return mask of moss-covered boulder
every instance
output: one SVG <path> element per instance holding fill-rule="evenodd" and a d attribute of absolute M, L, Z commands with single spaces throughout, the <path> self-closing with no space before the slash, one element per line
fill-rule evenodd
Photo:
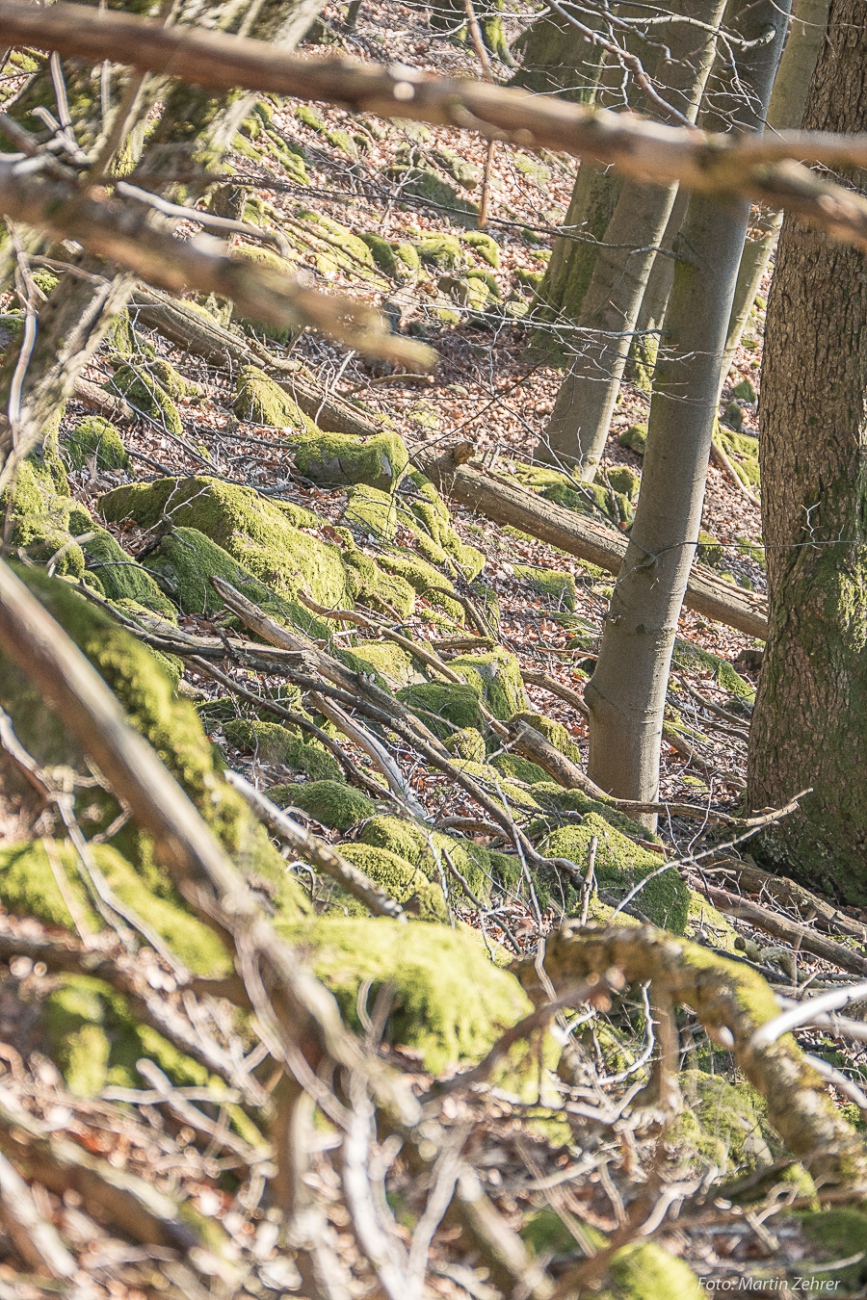
<path fill-rule="evenodd" d="M 471 581 L 478 576 L 484 566 L 486 558 L 482 552 L 462 542 L 452 524 L 448 509 L 434 485 L 420 471 L 411 471 L 405 475 L 401 485 L 401 521 L 414 532 L 423 555 L 434 565 L 450 567 L 449 561 L 456 563 L 465 577 Z"/>
<path fill-rule="evenodd" d="M 660 857 L 641 847 L 615 828 L 599 813 L 587 813 L 580 824 L 561 827 L 550 834 L 539 845 L 540 852 L 548 857 L 561 857 L 570 860 L 583 872 L 586 868 L 591 838 L 595 836 L 598 841 L 595 867 L 598 890 L 602 901 L 618 901 L 637 884 L 654 873 L 663 863 Z M 687 923 L 690 900 L 689 891 L 674 867 L 650 880 L 635 896 L 632 905 L 657 925 L 678 934 L 683 934 Z"/>
<path fill-rule="evenodd" d="M 599 483 L 582 483 L 556 470 L 538 466 L 522 465 L 516 467 L 515 474 L 516 480 L 523 486 L 528 487 L 554 503 L 581 514 L 604 515 L 617 525 L 630 525 L 634 517 L 634 509 L 629 497 L 610 486 Z"/>
<path fill-rule="evenodd" d="M 179 410 L 173 399 L 148 367 L 125 364 L 117 369 L 112 378 L 105 386 L 108 391 L 120 394 L 134 410 L 154 421 L 157 426 L 176 436 L 183 435 L 183 426 Z"/>
<path fill-rule="evenodd" d="M 358 838 L 361 843 L 390 850 L 420 869 L 427 878 L 441 883 L 445 882 L 448 892 L 461 897 L 460 883 L 448 874 L 448 856 L 477 897 L 487 901 L 493 889 L 514 885 L 520 873 L 520 863 L 507 855 L 490 851 L 473 842 L 422 828 L 417 824 L 391 815 L 379 815 L 370 819 L 362 828 Z"/>
<path fill-rule="evenodd" d="M 72 525 L 92 532 L 92 536 L 81 543 L 89 577 L 97 579 L 98 588 L 110 601 L 132 600 L 145 609 L 172 620 L 176 618 L 176 612 L 171 602 L 163 593 L 150 573 L 127 553 L 107 530 L 92 524 L 87 527 L 86 520 L 82 518 L 77 521 L 74 514 L 71 518 Z M 87 536 L 87 531 L 79 535 Z"/>
<path fill-rule="evenodd" d="M 618 436 L 618 440 L 622 446 L 643 457 L 646 447 L 648 427 L 645 423 L 637 423 L 632 425 Z"/>
<path fill-rule="evenodd" d="M 91 460 L 98 471 L 129 468 L 129 457 L 119 433 L 113 424 L 99 416 L 91 416 L 79 422 L 64 440 L 63 449 L 70 469 L 80 470 Z"/>
<path fill-rule="evenodd" d="M 17 465 L 13 485 L 0 494 L 0 507 L 4 515 L 6 536 L 15 551 L 25 551 L 30 561 L 45 563 L 53 559 L 56 575 L 80 578 L 85 570 L 85 559 L 81 546 L 74 540 L 70 528 L 70 514 L 74 507 L 69 495 L 65 471 L 50 440 L 41 451 L 36 451 Z"/>
<path fill-rule="evenodd" d="M 162 588 L 170 593 L 174 603 L 183 613 L 204 614 L 214 613 L 227 608 L 209 581 L 212 576 L 220 576 L 273 616 L 295 619 L 301 611 L 296 602 L 283 600 L 268 586 L 257 579 L 247 568 L 196 528 L 179 527 L 173 529 L 146 558 L 143 566 L 157 577 Z"/>
<path fill-rule="evenodd" d="M 641 482 L 641 475 L 628 466 L 618 465 L 604 471 L 605 479 L 613 490 L 624 495 L 634 503 L 637 499 Z"/>
<path fill-rule="evenodd" d="M 0 902 L 11 915 L 35 917 L 46 925 L 74 932 L 80 925 L 97 935 L 103 925 L 87 886 L 75 851 L 68 841 L 41 840 L 15 844 L 0 850 Z M 205 975 L 227 973 L 231 967 L 229 955 L 215 932 L 189 913 L 187 907 L 170 884 L 164 883 L 159 893 L 150 887 L 139 872 L 110 845 L 101 844 L 90 847 L 94 862 L 117 898 L 146 922 L 193 972 Z"/>
<path fill-rule="evenodd" d="M 365 484 L 384 491 L 390 491 L 399 481 L 408 463 L 408 453 L 401 438 L 390 432 L 384 432 L 368 438 L 332 433 L 322 433 L 303 439 L 294 454 L 296 469 L 304 476 L 319 484 L 330 486 Z"/>
<path fill-rule="evenodd" d="M 390 850 L 359 843 L 342 846 L 341 851 L 346 858 L 361 870 L 391 897 L 406 907 L 408 912 L 426 921 L 448 921 L 448 909 L 443 891 L 439 884 L 428 879 L 421 870 Z M 343 905 L 348 914 L 367 915 L 364 905 L 353 899 L 345 901 Z"/>
<path fill-rule="evenodd" d="M 372 1006 L 379 988 L 388 982 L 392 990 L 392 1007 L 386 1031 L 388 1041 L 417 1051 L 425 1068 L 435 1074 L 458 1061 L 479 1061 L 507 1027 L 529 1012 L 530 1003 L 514 976 L 492 964 L 478 935 L 466 930 L 412 922 L 403 924 L 383 918 L 361 920 L 326 917 L 299 927 L 283 927 L 287 936 L 306 950 L 315 973 L 334 993 L 348 1022 L 361 1030 L 358 1003 L 361 986 L 368 987 L 368 1007 Z"/>
<path fill-rule="evenodd" d="M 325 826 L 345 832 L 358 823 L 375 815 L 377 806 L 364 793 L 337 780 L 326 779 L 305 782 L 297 785 L 283 785 L 272 787 L 268 792 L 268 797 L 281 808 L 292 806 L 299 808 Z"/>
<path fill-rule="evenodd" d="M 462 242 L 472 248 L 477 255 L 496 270 L 500 264 L 500 250 L 497 242 L 487 231 L 475 230 L 462 232 L 459 237 Z"/>
<path fill-rule="evenodd" d="M 576 608 L 577 593 L 574 577 L 569 573 L 551 569 L 515 564 L 512 568 L 516 580 L 527 585 L 530 589 L 557 608 L 572 611 Z"/>
<path fill-rule="evenodd" d="M 708 1167 L 715 1167 L 725 1174 L 736 1176 L 771 1166 L 780 1143 L 766 1121 L 766 1108 L 763 1098 L 747 1083 L 731 1083 L 721 1076 L 694 1069 L 681 1071 L 678 1077 L 686 1108 L 673 1127 L 672 1140 L 685 1146 Z"/>
<path fill-rule="evenodd" d="M 173 680 L 147 648 L 93 606 L 64 581 L 48 578 L 37 570 L 21 570 L 23 580 L 98 671 L 124 707 L 131 724 L 144 735 L 241 869 L 271 880 L 275 890 L 275 906 L 289 917 L 301 916 L 307 909 L 305 896 L 286 871 L 284 862 L 241 796 L 222 777 L 220 764 L 191 703 L 176 696 Z M 10 714 L 17 736 L 39 763 L 46 768 L 64 766 L 87 777 L 92 774 L 77 745 L 42 698 L 19 670 L 0 656 L 0 704 Z M 160 863 L 159 849 L 130 819 L 109 840 L 141 876 L 149 891 L 159 898 L 177 902 L 170 879 Z M 78 818 L 89 833 L 109 828 L 121 820 L 119 804 L 102 789 L 83 788 L 76 807 Z"/>
<path fill-rule="evenodd" d="M 360 485 L 350 488 L 343 516 L 343 524 L 381 542 L 392 542 L 396 535 L 398 520 L 397 499 L 391 492 L 364 485 Z"/>
<path fill-rule="evenodd" d="M 482 733 L 486 728 L 485 720 L 480 708 L 480 694 L 472 685 L 438 682 L 415 684 L 398 692 L 398 699 L 419 715 L 439 738 L 444 739 L 457 730 L 473 728 Z"/>
<path fill-rule="evenodd" d="M 280 428 L 286 427 L 314 436 L 319 433 L 316 425 L 300 408 L 287 392 L 258 367 L 248 366 L 242 369 L 238 377 L 233 404 L 234 413 L 239 419 L 250 423 Z"/>
<path fill-rule="evenodd" d="M 313 781 L 340 781 L 341 769 L 336 760 L 315 740 L 306 740 L 277 723 L 254 720 L 236 719 L 225 723 L 223 729 L 228 740 L 237 747 L 251 752 L 263 762 L 278 763 L 304 773 Z"/>
<path fill-rule="evenodd" d="M 448 736 L 445 740 L 445 748 L 451 753 L 461 758 L 478 763 L 484 763 L 486 759 L 486 748 L 484 738 L 478 730 L 472 727 L 466 727 Z"/>
<path fill-rule="evenodd" d="M 413 554 L 384 551 L 376 557 L 380 567 L 390 573 L 400 576 L 420 595 L 425 597 L 430 603 L 438 606 L 454 620 L 464 621 L 464 610 L 462 605 L 437 588 L 443 588 L 447 591 L 454 589 L 451 579 L 426 561 Z"/>
<path fill-rule="evenodd" d="M 542 734 L 548 741 L 552 745 L 563 754 L 578 765 L 582 765 L 582 755 L 579 747 L 572 739 L 566 727 L 561 723 L 544 715 L 528 710 L 523 710 L 515 714 L 513 721 L 526 723 Z"/>
<path fill-rule="evenodd" d="M 308 529 L 320 526 L 317 517 L 298 507 L 283 507 L 260 496 L 254 491 L 204 476 L 186 479 L 164 479 L 115 489 L 100 498 L 99 506 L 106 519 L 117 521 L 130 517 L 149 529 L 167 518 L 175 525 L 195 529 L 208 536 L 266 585 L 274 587 L 279 595 L 292 598 L 299 589 L 309 592 L 317 602 L 330 606 L 343 606 L 366 588 L 357 570 L 345 567 L 340 547 L 331 542 L 323 542 Z M 370 560 L 372 575 L 377 575 L 376 565 Z"/>
<path fill-rule="evenodd" d="M 484 703 L 488 710 L 497 719 L 506 720 L 529 706 L 517 659 L 509 652 L 498 646 L 489 652 L 475 655 L 463 654 L 452 659 L 449 666 L 462 677 Z"/>
<path fill-rule="evenodd" d="M 178 1086 L 206 1086 L 209 1080 L 207 1069 L 179 1051 L 151 1027 L 135 1019 L 124 997 L 104 981 L 81 975 L 62 976 L 57 987 L 47 998 L 43 1014 L 43 1025 L 52 1048 L 52 1055 L 62 1071 L 68 1089 L 76 1097 L 97 1097 L 106 1086 L 141 1087 L 146 1081 L 137 1073 L 136 1062 L 143 1058 L 153 1061 Z"/>

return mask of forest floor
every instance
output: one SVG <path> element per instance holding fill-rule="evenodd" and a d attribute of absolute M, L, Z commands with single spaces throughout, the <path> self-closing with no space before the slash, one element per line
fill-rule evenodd
<path fill-rule="evenodd" d="M 396 431 L 408 449 L 471 442 L 477 462 L 521 477 L 544 430 L 563 371 L 545 356 L 545 332 L 530 315 L 533 294 L 575 181 L 574 162 L 558 155 L 524 155 L 460 132 L 354 118 L 336 109 L 274 104 L 267 127 L 303 162 L 303 179 L 267 148 L 233 153 L 224 180 L 249 186 L 244 219 L 301 236 L 288 256 L 318 284 L 343 289 L 382 305 L 401 329 L 434 345 L 440 358 L 433 376 L 399 374 L 306 334 L 288 343 L 257 335 L 272 357 L 302 361 L 326 393 L 357 400 Z M 590 1085 L 572 1090 L 568 1118 L 497 1089 L 443 1097 L 441 1121 L 471 1134 L 476 1166 L 502 1214 L 534 1241 L 556 1276 L 601 1235 L 621 1230 L 638 1185 L 682 1204 L 682 1215 L 648 1234 L 709 1282 L 788 1294 L 802 1271 L 841 1283 L 837 1294 L 862 1294 L 867 1237 L 851 1240 L 836 1221 L 820 1239 L 784 1208 L 812 1205 L 809 1183 L 783 1179 L 789 1165 L 739 1080 L 728 1052 L 715 1050 L 690 1014 L 682 1024 L 683 1089 L 691 1105 L 700 1070 L 720 1085 L 709 1111 L 702 1093 L 705 1164 L 683 1136 L 667 1145 L 629 1111 L 627 1094 L 644 1072 L 645 1005 L 639 996 L 606 1018 L 603 1007 L 588 1049 L 600 1068 Z M 222 1250 L 250 1295 L 291 1293 L 301 1281 L 278 1242 L 280 1215 L 269 1207 L 266 1187 L 275 1170 L 259 1133 L 229 1131 L 212 1085 L 173 1086 L 155 1067 L 134 1086 L 105 1085 L 97 1096 L 75 1096 L 47 1047 L 41 1009 L 57 990 L 57 973 L 39 955 L 52 926 L 11 913 L 0 916 L 0 955 L 10 969 L 0 994 L 1 1102 L 95 1155 L 193 1207 L 222 1228 Z M 748 840 L 731 850 L 713 817 L 742 812 L 751 692 L 758 681 L 753 639 L 684 610 L 678 637 L 706 655 L 676 654 L 669 710 L 675 743 L 663 747 L 660 799 L 692 804 L 707 815 L 661 817 L 658 843 L 632 837 L 660 861 L 680 861 L 715 844 L 713 864 L 727 863 L 729 888 L 758 905 L 751 917 L 691 921 L 690 934 L 759 968 L 781 995 L 793 997 L 855 977 L 861 946 L 851 935 L 867 917 L 850 909 L 823 928 L 842 940 L 839 962 L 819 956 L 802 937 L 770 939 L 755 919 L 764 913 L 821 935 L 801 900 L 737 881 L 736 863 L 750 864 Z M 104 518 L 99 500 L 114 489 L 170 476 L 207 476 L 316 513 L 318 539 L 331 541 L 352 517 L 353 487 L 319 485 L 295 469 L 286 447 L 292 428 L 238 418 L 236 373 L 175 349 L 131 312 L 138 357 L 169 361 L 193 388 L 174 399 L 180 427 L 149 414 L 119 426 L 130 467 L 102 468 L 94 456 L 68 474 L 71 492 L 135 559 L 146 559 L 155 537 L 140 521 Z M 472 584 L 451 568 L 455 593 L 486 603 L 500 645 L 526 674 L 543 674 L 580 694 L 591 670 L 611 590 L 611 576 L 537 540 L 451 503 L 451 522 L 461 542 L 484 553 L 484 569 Z M 206 1266 L 94 1222 L 76 1191 L 56 1192 L 36 1175 L 33 1192 L 42 1218 L 57 1225 L 78 1263 L 81 1294 L 139 1299 L 169 1285 L 182 1295 L 206 1295 Z M 357 829 L 340 830 L 295 805 L 309 777 L 224 724 L 260 716 L 236 698 L 226 715 L 226 687 L 187 665 L 182 678 L 226 764 L 260 790 L 281 789 L 295 819 L 335 846 L 353 844 Z M 462 75 L 479 75 L 476 54 L 432 31 L 415 8 L 367 0 L 355 34 L 342 33 L 336 9 L 325 13 L 338 48 L 351 54 Z M 764 590 L 759 509 L 720 469 L 710 467 L 703 522 L 716 568 L 758 593 Z M 525 953 L 562 920 L 563 910 L 552 891 L 543 902 L 515 887 L 484 909 L 468 897 L 451 896 L 449 916 Z M 451 778 L 399 744 L 393 748 L 407 786 L 435 826 L 467 825 L 480 847 L 503 849 L 503 838 Z M 308 1179 L 327 1211 L 355 1296 L 369 1295 L 373 1282 L 335 1189 L 327 1129 Z M 444 1230 L 432 1242 L 430 1292 L 492 1300 L 496 1294 L 470 1250 L 462 1251 Z M 834 1059 L 838 1102 L 867 1106 L 856 1085 L 867 1063 L 860 1043 L 807 1028 L 798 1039 Z M 628 382 L 621 395 L 602 468 L 641 471 L 641 457 L 619 438 L 647 418 L 649 394 Z M 721 416 L 749 382 L 758 396 L 764 313 L 758 306 L 726 383 Z M 563 726 L 586 768 L 588 728 L 580 712 L 545 688 L 527 683 L 529 709 Z M 423 250 L 419 264 L 392 273 L 352 253 L 340 229 Z M 0 795 L 0 850 L 51 829 L 34 816 L 33 802 L 8 792 Z M 388 1187 L 398 1233 L 408 1246 L 423 1205 L 411 1174 L 397 1163 Z M 412 611 L 387 626 L 436 649 L 448 635 L 431 602 L 419 596 Z M 780 1177 L 755 1203 L 717 1182 L 728 1151 L 733 1173 L 758 1167 Z M 354 525 L 356 548 L 375 561 L 398 547 L 417 555 L 418 536 L 402 522 L 388 539 Z M 473 217 L 457 218 L 447 196 L 472 206 L 490 186 L 488 257 L 464 239 Z M 14 1244 L 0 1270 L 0 1299 L 43 1296 L 42 1282 L 20 1271 Z M 425 1094 L 435 1081 L 418 1047 L 398 1041 L 382 1049 Z M 211 1008 L 195 1029 L 228 1053 L 249 1051 L 231 1020 Z M 166 963 L 152 953 L 144 977 L 178 1015 L 191 1012 Z M 179 608 L 178 628 L 200 638 L 234 631 L 222 614 Z M 97 355 L 85 377 L 108 387 L 125 357 L 116 338 Z M 279 698 L 281 681 L 226 661 L 222 669 L 237 684 Z M 757 432 L 756 401 L 741 397 L 741 460 Z M 92 411 L 75 398 L 60 430 L 62 448 Z M 376 777 L 365 750 L 343 736 L 340 743 L 360 769 Z M 308 210 L 339 224 L 318 240 Z M 122 961 L 124 944 L 109 936 L 99 951 Z M 705 879 L 690 861 L 681 868 L 692 887 Z M 616 526 L 598 500 L 592 506 L 599 521 Z M 649 1280 L 628 1294 L 655 1294 Z"/>

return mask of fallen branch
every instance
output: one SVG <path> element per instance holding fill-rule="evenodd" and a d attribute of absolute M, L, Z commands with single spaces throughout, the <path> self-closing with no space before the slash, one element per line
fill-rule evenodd
<path fill-rule="evenodd" d="M 566 552 L 615 574 L 619 572 L 627 544 L 626 538 L 589 518 L 571 511 L 490 473 L 456 460 L 453 452 L 439 453 L 416 448 L 413 459 L 416 465 L 446 494 L 500 524 L 511 525 Z M 710 571 L 693 565 L 684 602 L 689 609 L 760 639 L 767 638 L 767 606 L 762 599 L 725 583 Z"/>
<path fill-rule="evenodd" d="M 812 922 L 827 933 L 845 935 L 867 943 L 867 926 L 852 919 L 823 899 L 785 876 L 778 876 L 763 870 L 753 863 L 732 859 L 714 863 L 712 870 L 715 877 L 722 876 L 729 882 L 734 881 L 744 892 L 768 897 L 782 907 L 796 910 L 805 921 Z"/>
<path fill-rule="evenodd" d="M 548 937 L 543 968 L 556 988 L 565 989 L 593 976 L 602 976 L 613 967 L 620 969 L 629 984 L 652 983 L 657 993 L 692 1008 L 714 1042 L 730 1049 L 747 1078 L 767 1099 L 768 1117 L 791 1152 L 805 1164 L 820 1185 L 843 1184 L 855 1194 L 867 1185 L 867 1148 L 829 1098 L 823 1083 L 789 1034 L 766 1046 L 754 1044 L 755 1030 L 778 1017 L 779 1007 L 764 978 L 747 966 L 713 954 L 698 945 L 648 927 L 595 929 L 567 926 Z M 525 960 L 516 969 L 534 1001 L 549 1000 L 532 960 Z"/>
<path fill-rule="evenodd" d="M 715 134 L 652 122 L 630 113 L 618 113 L 467 79 L 438 77 L 396 63 L 387 67 L 341 58 L 314 59 L 284 54 L 266 42 L 189 28 L 161 27 L 130 15 L 62 3 L 43 9 L 5 0 L 0 5 L 0 24 L 4 41 L 55 50 L 99 63 L 108 60 L 225 92 L 237 87 L 338 104 L 351 110 L 476 130 L 490 140 L 502 139 L 527 148 L 548 148 L 614 166 L 624 175 L 658 185 L 676 183 L 701 193 L 742 196 L 791 211 L 840 238 L 863 246 L 867 241 L 867 201 L 859 194 L 828 182 L 798 164 L 804 159 L 831 167 L 858 167 L 867 164 L 867 137 L 801 132 Z"/>

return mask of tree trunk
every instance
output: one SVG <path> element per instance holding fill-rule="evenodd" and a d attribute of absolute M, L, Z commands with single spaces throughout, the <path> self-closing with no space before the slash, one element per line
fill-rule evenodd
<path fill-rule="evenodd" d="M 867 796 L 863 776 L 867 762 L 867 418 L 867 284 L 862 251 L 833 243 L 787 219 L 784 223 L 769 304 L 762 382 L 760 457 L 770 604 L 770 632 L 751 733 L 748 794 L 753 807 L 770 803 L 783 791 L 814 787 L 802 809 L 766 836 L 766 852 L 775 865 L 785 864 L 787 873 L 863 907 L 867 902 Z M 867 129 L 867 32 L 857 0 L 832 0 L 827 40 L 815 70 L 804 124 L 807 128 L 847 132 Z"/>
<path fill-rule="evenodd" d="M 825 34 L 831 0 L 797 0 L 791 21 L 789 34 L 775 82 L 768 111 L 768 127 L 774 131 L 799 128 L 803 118 L 812 75 Z M 747 238 L 737 282 L 721 376 L 721 388 L 726 379 L 782 226 L 782 213 L 763 209 Z"/>
<path fill-rule="evenodd" d="M 586 692 L 590 713 L 590 779 L 620 797 L 649 802 L 656 799 L 664 709 L 671 652 L 698 534 L 716 409 L 720 365 L 749 212 L 746 201 L 723 205 L 702 195 L 692 195 L 678 243 L 674 285 L 665 323 L 664 354 L 658 359 L 640 497 L 630 542 L 605 625 L 599 660 Z M 772 0 L 738 0 L 730 25 L 742 40 L 730 90 L 738 96 L 737 128 L 755 128 L 762 122 L 786 29 L 786 10 Z"/>
<path fill-rule="evenodd" d="M 555 13 L 549 12 L 536 20 L 517 40 L 513 48 L 522 61 L 511 81 L 511 85 L 539 93 L 556 93 L 559 97 L 573 102 L 592 103 L 599 78 L 603 55 L 602 46 L 591 43 L 577 28 Z M 580 17 L 581 22 L 594 29 L 599 26 L 599 17 L 582 10 Z"/>
<path fill-rule="evenodd" d="M 654 187 L 626 181 L 595 258 L 592 276 L 578 317 L 577 354 L 557 396 L 550 420 L 535 454 L 545 462 L 578 465 L 583 481 L 593 481 L 605 444 L 640 309 L 658 246 L 664 237 L 677 192 L 677 186 Z M 713 62 L 716 45 L 713 31 L 722 20 L 727 0 L 693 0 L 680 6 L 666 31 L 667 57 L 658 65 L 656 79 L 672 108 L 690 121 L 695 121 L 704 87 Z M 700 28 L 680 17 L 708 24 Z"/>

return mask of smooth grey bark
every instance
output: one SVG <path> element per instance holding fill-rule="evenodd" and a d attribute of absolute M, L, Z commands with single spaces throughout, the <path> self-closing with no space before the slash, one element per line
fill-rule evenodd
<path fill-rule="evenodd" d="M 676 629 L 698 536 L 728 323 L 749 213 L 747 202 L 722 204 L 704 196 L 692 195 L 677 243 L 677 262 L 652 400 L 641 492 L 627 552 L 606 619 L 598 663 L 585 693 L 590 712 L 590 779 L 620 797 L 652 801 L 658 792 L 659 758 L 669 670 Z M 730 124 L 740 129 L 757 129 L 763 121 L 786 31 L 787 10 L 775 0 L 734 0 L 729 25 L 742 40 L 728 95 L 739 95 L 739 110 Z"/>
<path fill-rule="evenodd" d="M 812 75 L 825 36 L 831 0 L 796 0 L 791 20 L 788 38 L 782 55 L 767 114 L 767 128 L 774 131 L 799 128 L 803 118 Z M 755 225 L 748 234 L 739 271 L 721 375 L 721 389 L 724 384 L 778 238 L 783 218 L 782 212 L 761 210 Z"/>
<path fill-rule="evenodd" d="M 664 238 L 677 193 L 677 186 L 655 187 L 628 181 L 622 187 L 617 204 L 596 254 L 592 275 L 577 318 L 576 355 L 558 393 L 549 423 L 536 450 L 536 458 L 549 463 L 576 465 L 583 481 L 592 481 L 603 452 L 643 298 L 659 245 Z M 662 87 L 667 101 L 685 118 L 694 123 L 716 51 L 714 30 L 722 20 L 727 0 L 687 0 L 672 15 L 671 24 L 665 28 L 668 55 L 657 67 L 655 81 Z M 708 27 L 693 25 L 696 19 Z"/>

